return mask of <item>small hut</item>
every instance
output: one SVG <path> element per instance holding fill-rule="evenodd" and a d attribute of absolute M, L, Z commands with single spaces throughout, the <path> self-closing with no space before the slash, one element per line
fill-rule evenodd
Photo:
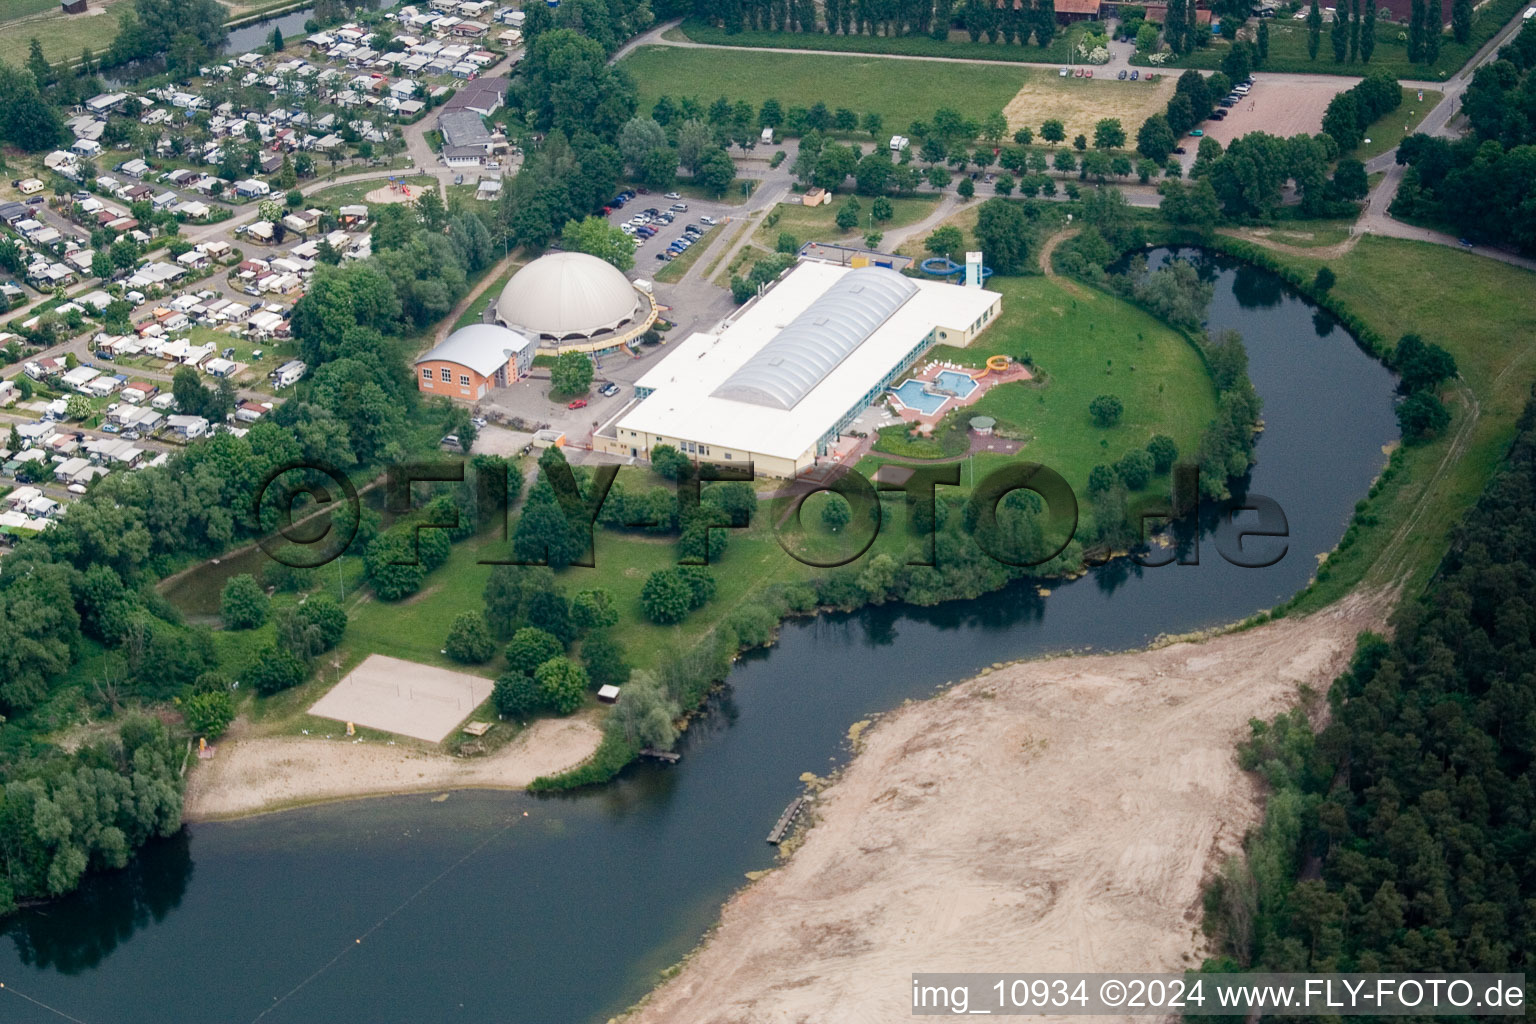
<path fill-rule="evenodd" d="M 992 416 L 973 416 L 970 421 L 970 430 L 979 436 L 990 436 L 994 433 L 996 422 Z"/>

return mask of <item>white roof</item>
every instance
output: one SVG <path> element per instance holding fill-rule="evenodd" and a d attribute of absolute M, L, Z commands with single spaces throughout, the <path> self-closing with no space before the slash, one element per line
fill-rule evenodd
<path fill-rule="evenodd" d="M 525 327 L 539 334 L 556 338 L 591 335 L 614 327 L 633 317 L 639 298 L 627 278 L 612 265 L 592 255 L 576 252 L 559 252 L 540 257 L 516 273 L 506 285 L 497 301 L 498 316 L 504 322 Z"/>
<path fill-rule="evenodd" d="M 808 450 L 938 326 L 958 331 L 969 328 L 1000 298 L 997 292 L 936 282 L 912 281 L 884 268 L 853 268 L 805 261 L 759 298 L 739 318 L 718 332 L 696 332 L 635 383 L 637 388 L 654 391 L 616 425 L 620 431 L 632 429 L 672 440 L 690 440 L 794 460 Z M 746 401 L 720 393 L 728 380 L 759 379 L 759 375 L 736 377 L 760 353 L 780 360 L 818 342 L 799 318 L 826 296 L 832 310 L 862 301 L 861 294 L 848 292 L 852 285 L 835 286 L 853 274 L 855 284 L 882 279 L 881 289 L 899 296 L 909 283 L 915 290 L 870 327 L 868 319 L 853 332 L 863 336 L 837 359 L 830 358 L 846 345 L 826 335 L 819 361 L 823 366 L 800 392 L 803 373 L 778 379 L 764 375 L 760 383 L 786 400 L 800 394 L 787 409 L 775 397 L 766 402 Z M 842 327 L 843 320 L 822 327 Z"/>
<path fill-rule="evenodd" d="M 455 331 L 441 343 L 417 359 L 417 364 L 432 361 L 450 362 L 470 368 L 482 376 L 490 376 L 498 369 L 506 366 L 514 354 L 537 343 L 537 339 L 502 326 L 490 324 L 473 324 Z"/>

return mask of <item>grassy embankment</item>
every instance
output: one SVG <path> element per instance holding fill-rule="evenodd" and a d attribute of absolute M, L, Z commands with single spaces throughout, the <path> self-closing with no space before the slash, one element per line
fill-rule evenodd
<path fill-rule="evenodd" d="M 1060 29 L 1047 47 L 1004 43 L 972 42 L 966 32 L 953 29 L 945 40 L 935 40 L 926 35 L 888 37 L 859 34 L 847 36 L 818 33 L 792 33 L 750 29 L 734 34 L 690 17 L 683 24 L 667 33 L 667 37 L 728 46 L 815 50 L 846 54 L 855 53 L 887 54 L 914 57 L 934 57 L 1007 62 L 1062 63 L 1071 61 L 1073 48 L 1079 38 L 1091 29 L 1083 23 Z"/>
<path fill-rule="evenodd" d="M 1265 60 L 1262 71 L 1360 76 L 1373 71 L 1385 71 L 1403 80 L 1443 81 L 1460 69 L 1476 51 L 1528 5 L 1528 0 L 1492 0 L 1476 13 L 1469 42 L 1456 43 L 1448 32 L 1442 38 L 1438 58 L 1433 65 L 1415 65 L 1407 60 L 1407 26 L 1379 20 L 1376 27 L 1376 48 L 1369 63 L 1337 63 L 1333 60 L 1329 25 L 1324 25 L 1317 60 L 1309 59 L 1307 52 L 1307 30 L 1304 20 L 1271 20 L 1269 34 L 1269 57 Z M 1230 48 L 1229 41 L 1217 39 L 1211 46 L 1168 61 L 1163 68 L 1185 68 L 1218 69 Z M 1143 63 L 1138 57 L 1132 63 Z"/>
<path fill-rule="evenodd" d="M 1320 568 L 1316 583 L 1291 602 L 1288 610 L 1311 611 L 1329 604 L 1362 582 L 1372 585 L 1405 584 L 1410 594 L 1420 588 L 1446 551 L 1447 532 L 1476 500 L 1514 434 L 1514 426 L 1536 377 L 1536 313 L 1524 299 L 1536 284 L 1536 277 L 1524 270 L 1438 245 L 1366 236 L 1346 255 L 1325 260 L 1295 253 L 1282 253 L 1221 236 L 1219 247 L 1277 269 L 1305 285 L 1325 263 L 1336 274 L 1337 284 L 1321 300 L 1351 323 L 1366 326 L 1366 344 L 1382 349 L 1410 331 L 1449 350 L 1456 358 L 1462 380 L 1444 393 L 1453 418 L 1445 436 L 1431 443 L 1397 450 L 1387 471 L 1358 507 L 1356 519 L 1339 547 Z"/>
<path fill-rule="evenodd" d="M 1422 90 L 1424 100 L 1418 100 L 1419 90 L 1402 87 L 1402 106 L 1384 115 L 1366 129 L 1365 136 L 1366 140 L 1348 155 L 1364 162 L 1396 148 L 1405 137 L 1414 133 L 1425 118 L 1444 96 L 1441 92 L 1428 89 Z"/>

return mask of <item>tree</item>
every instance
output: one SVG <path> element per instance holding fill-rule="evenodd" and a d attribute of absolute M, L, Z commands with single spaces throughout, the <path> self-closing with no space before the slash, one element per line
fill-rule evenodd
<path fill-rule="evenodd" d="M 722 196 L 735 179 L 736 169 L 733 162 L 725 150 L 716 147 L 706 155 L 695 179 L 700 184 L 707 188 L 716 197 Z"/>
<path fill-rule="evenodd" d="M 1307 37 L 1307 48 L 1309 59 L 1315 61 L 1320 48 L 1321 29 L 1323 22 L 1319 0 L 1311 0 L 1306 19 Z"/>
<path fill-rule="evenodd" d="M 689 119 L 679 126 L 676 133 L 677 161 L 688 170 L 689 174 L 697 178 L 705 157 L 713 145 L 713 133 L 707 124 L 697 119 Z"/>
<path fill-rule="evenodd" d="M 285 46 L 285 41 L 280 27 L 274 27 L 271 36 L 271 46 L 274 52 L 280 52 L 284 50 Z"/>
<path fill-rule="evenodd" d="M 676 481 L 692 470 L 692 461 L 675 446 L 667 444 L 656 444 L 651 451 L 652 470 L 665 479 Z"/>
<path fill-rule="evenodd" d="M 935 229 L 925 241 L 925 249 L 933 255 L 946 256 L 952 253 L 958 253 L 963 249 L 964 241 L 962 233 L 958 227 L 951 225 L 944 225 Z"/>
<path fill-rule="evenodd" d="M 1169 125 L 1167 117 L 1161 112 L 1148 117 L 1137 131 L 1137 151 L 1147 158 L 1161 164 L 1169 155 L 1177 144 L 1177 140 Z"/>
<path fill-rule="evenodd" d="M 1117 149 L 1124 146 L 1126 139 L 1126 135 L 1120 121 L 1114 118 L 1106 118 L 1098 121 L 1095 127 L 1093 145 L 1095 149 Z"/>
<path fill-rule="evenodd" d="M 835 222 L 838 228 L 844 231 L 852 230 L 858 226 L 860 215 L 860 205 L 855 197 L 850 197 L 840 205 L 835 218 Z"/>
<path fill-rule="evenodd" d="M 1015 132 L 1013 137 L 1015 142 L 1021 146 L 1027 146 L 1031 144 L 1033 140 L 1034 134 L 1033 130 L 1028 126 L 1023 126 Z"/>
<path fill-rule="evenodd" d="M 1151 478 L 1154 467 L 1153 455 L 1144 450 L 1137 449 L 1126 453 L 1116 465 L 1116 472 L 1128 490 L 1137 491 L 1146 487 Z"/>
<path fill-rule="evenodd" d="M 500 716 L 522 720 L 546 706 L 544 694 L 538 682 L 531 674 L 520 672 L 510 672 L 498 678 L 492 689 L 492 700 Z"/>
<path fill-rule="evenodd" d="M 888 198 L 881 196 L 874 199 L 871 205 L 871 216 L 874 221 L 879 222 L 889 221 L 894 215 L 894 206 Z"/>
<path fill-rule="evenodd" d="M 617 624 L 619 616 L 611 593 L 604 589 L 596 588 L 579 592 L 571 602 L 571 617 L 576 626 L 584 631 L 609 627 Z"/>
<path fill-rule="evenodd" d="M 1421 390 L 1413 393 L 1397 405 L 1396 414 L 1400 430 L 1405 444 L 1412 445 L 1423 443 L 1440 435 L 1449 424 L 1450 414 L 1438 397 L 1428 390 Z"/>
<path fill-rule="evenodd" d="M 676 173 L 679 159 L 677 151 L 667 146 L 661 146 L 651 151 L 643 158 L 640 170 L 640 176 L 647 186 L 656 190 L 668 189 L 676 182 Z"/>
<path fill-rule="evenodd" d="M 227 582 L 221 593 L 220 612 L 226 627 L 233 630 L 248 630 L 260 627 L 267 619 L 270 603 L 269 598 L 252 574 L 241 574 L 233 577 Z"/>
<path fill-rule="evenodd" d="M 626 164 L 635 175 L 645 174 L 646 161 L 654 151 L 667 148 L 666 134 L 662 126 L 654 118 L 637 116 L 626 122 L 619 133 L 618 142 L 619 151 Z"/>
<path fill-rule="evenodd" d="M 631 668 L 624 658 L 623 648 L 604 630 L 594 631 L 581 641 L 581 658 L 592 685 L 599 686 L 620 684 L 629 676 Z"/>
<path fill-rule="evenodd" d="M 272 644 L 258 652 L 242 674 L 241 680 L 255 688 L 258 693 L 267 696 L 295 687 L 303 682 L 308 672 L 306 664 L 290 651 Z"/>
<path fill-rule="evenodd" d="M 515 671 L 531 675 L 543 663 L 564 653 L 566 647 L 557 636 L 536 627 L 525 627 L 518 630 L 505 648 L 505 657 L 510 668 Z"/>
<path fill-rule="evenodd" d="M 862 129 L 878 141 L 882 134 L 884 125 L 883 116 L 876 112 L 867 112 L 862 119 Z"/>
<path fill-rule="evenodd" d="M 1103 394 L 1094 398 L 1090 403 L 1089 410 L 1096 425 L 1104 428 L 1113 427 L 1120 421 L 1124 410 L 1123 404 L 1117 396 L 1110 394 Z"/>
<path fill-rule="evenodd" d="M 962 177 L 957 187 L 957 193 L 962 200 L 969 200 L 975 195 L 975 188 L 973 180 L 968 177 Z"/>
<path fill-rule="evenodd" d="M 1056 152 L 1053 162 L 1056 170 L 1063 173 L 1070 173 L 1077 168 L 1078 160 L 1071 150 L 1063 149 Z"/>
<path fill-rule="evenodd" d="M 53 147 L 63 139 L 64 133 L 62 122 L 55 108 L 41 95 L 38 82 L 32 73 L 0 61 L 0 110 L 5 110 L 5 116 L 0 119 L 0 141 L 9 142 L 26 151 L 34 152 Z"/>
<path fill-rule="evenodd" d="M 1410 63 L 1418 64 L 1424 62 L 1425 56 L 1427 22 L 1426 15 L 1427 6 L 1425 0 L 1411 0 L 1410 28 L 1407 44 L 1407 56 Z"/>
<path fill-rule="evenodd" d="M 677 730 L 673 723 L 679 713 L 678 705 L 669 698 L 652 673 L 636 670 L 629 677 L 607 726 L 621 735 L 631 747 L 646 747 L 659 750 L 670 750 L 676 742 Z"/>
<path fill-rule="evenodd" d="M 1086 151 L 1088 147 L 1088 140 L 1085 134 L 1080 133 L 1074 137 L 1072 144 L 1075 149 L 1080 152 Z"/>
<path fill-rule="evenodd" d="M 633 269 L 635 244 L 631 237 L 612 225 L 603 217 L 589 216 L 583 219 L 567 221 L 562 231 L 562 245 L 566 250 L 594 255 L 622 271 Z"/>
<path fill-rule="evenodd" d="M 1454 0 L 1452 11 L 1452 32 L 1454 40 L 1461 45 L 1469 41 L 1472 29 L 1473 7 L 1471 0 Z M 1373 1 L 1369 9 L 1374 10 Z"/>
<path fill-rule="evenodd" d="M 236 715 L 232 695 L 227 692 L 203 692 L 190 695 L 181 703 L 183 718 L 194 733 L 200 734 L 209 739 L 216 739 L 224 733 Z"/>
<path fill-rule="evenodd" d="M 978 244 L 996 273 L 1006 276 L 1022 273 L 1029 267 L 1032 256 L 1033 232 L 1028 218 L 1021 205 L 1000 199 L 991 199 L 980 205 L 974 233 Z"/>
<path fill-rule="evenodd" d="M 1326 292 L 1330 290 L 1336 282 L 1336 277 L 1331 268 L 1325 266 L 1319 268 L 1313 282 L 1315 289 L 1320 292 Z"/>
<path fill-rule="evenodd" d="M 846 499 L 834 492 L 827 492 L 821 505 L 820 516 L 821 522 L 830 532 L 837 533 L 852 521 L 852 511 Z"/>
<path fill-rule="evenodd" d="M 83 420 L 92 414 L 94 410 L 89 399 L 81 394 L 74 394 L 69 397 L 66 403 L 66 418 L 73 420 Z"/>
<path fill-rule="evenodd" d="M 445 642 L 444 651 L 449 658 L 462 663 L 477 664 L 487 661 L 495 654 L 496 647 L 483 613 L 467 611 L 459 614 L 454 618 Z"/>
<path fill-rule="evenodd" d="M 1151 458 L 1153 471 L 1158 474 L 1166 474 L 1178 458 L 1178 448 L 1172 437 L 1160 434 L 1155 436 L 1147 443 L 1146 450 Z"/>
<path fill-rule="evenodd" d="M 1417 334 L 1406 334 L 1400 339 L 1393 352 L 1392 365 L 1400 375 L 1402 391 L 1411 392 L 1437 387 L 1442 381 L 1455 377 L 1458 371 L 1454 358 L 1447 350 L 1436 344 L 1425 344 Z"/>
<path fill-rule="evenodd" d="M 569 351 L 557 356 L 551 369 L 552 390 L 561 395 L 583 395 L 589 391 L 594 372 L 591 357 L 581 352 Z"/>
<path fill-rule="evenodd" d="M 640 598 L 643 612 L 653 622 L 665 625 L 681 622 L 692 608 L 692 591 L 687 581 L 681 578 L 673 569 L 652 571 L 643 585 Z"/>
<path fill-rule="evenodd" d="M 1041 138 L 1054 146 L 1065 139 L 1065 128 L 1063 122 L 1058 119 L 1047 119 L 1042 124 L 1040 131 Z"/>
<path fill-rule="evenodd" d="M 1366 0 L 1364 16 L 1360 31 L 1359 46 L 1359 52 L 1362 62 L 1369 63 L 1374 52 L 1376 41 L 1376 0 Z"/>
<path fill-rule="evenodd" d="M 533 675 L 545 702 L 559 714 L 570 714 L 579 708 L 584 701 L 589 678 L 585 669 L 563 656 L 558 656 L 540 665 Z"/>

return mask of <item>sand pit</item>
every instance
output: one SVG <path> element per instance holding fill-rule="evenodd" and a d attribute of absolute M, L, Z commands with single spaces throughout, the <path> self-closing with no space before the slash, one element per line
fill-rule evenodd
<path fill-rule="evenodd" d="M 1380 627 L 1386 602 L 1352 597 L 1325 612 L 1212 639 L 1131 654 L 1053 659 L 1005 667 L 891 714 L 863 734 L 863 750 L 812 808 L 818 822 L 786 864 L 732 898 L 710 940 L 626 1024 L 745 1024 L 811 1021 L 888 1022 L 910 1018 L 910 975 L 919 971 L 1173 971 L 1199 962 L 1201 882 L 1259 816 L 1259 796 L 1252 778 L 1239 770 L 1233 748 L 1251 718 L 1271 716 L 1293 703 L 1301 684 L 1322 692 L 1348 663 L 1359 630 Z"/>
<path fill-rule="evenodd" d="M 493 683 L 490 679 L 373 654 L 353 670 L 308 710 L 313 715 L 438 743 L 490 695 Z"/>
<path fill-rule="evenodd" d="M 384 186 L 368 192 L 365 197 L 366 202 L 373 204 L 411 203 L 416 201 L 423 190 L 422 186 L 401 185 L 397 187 L 393 186 Z"/>
<path fill-rule="evenodd" d="M 1227 118 L 1219 121 L 1207 121 L 1199 126 L 1225 147 L 1232 139 L 1259 130 L 1283 138 L 1299 134 L 1315 134 L 1321 131 L 1323 114 L 1334 95 L 1358 83 L 1360 79 L 1337 76 L 1272 74 L 1260 72 L 1250 93 L 1228 111 Z M 1195 151 L 1195 139 L 1183 140 L 1192 155 Z"/>
<path fill-rule="evenodd" d="M 521 788 L 540 775 L 554 774 L 576 766 L 592 754 L 601 739 L 601 731 L 587 716 L 536 722 L 505 747 L 486 757 L 459 758 L 386 743 L 353 741 L 338 735 L 332 739 L 284 737 L 221 741 L 214 759 L 199 762 L 189 778 L 183 816 L 188 821 L 235 817 L 304 804 L 359 797 L 464 788 Z"/>
<path fill-rule="evenodd" d="M 1010 138 L 1017 128 L 1028 126 L 1038 135 L 1042 122 L 1053 117 L 1064 121 L 1068 143 L 1078 134 L 1085 134 L 1091 142 L 1095 124 L 1103 118 L 1118 118 L 1127 135 L 1129 146 L 1134 147 L 1135 134 L 1147 117 L 1164 109 L 1174 90 L 1176 75 L 1161 74 L 1156 82 L 1117 80 L 1112 77 L 1090 79 L 1061 78 L 1053 72 L 1032 69 L 1019 90 L 1004 108 Z"/>

